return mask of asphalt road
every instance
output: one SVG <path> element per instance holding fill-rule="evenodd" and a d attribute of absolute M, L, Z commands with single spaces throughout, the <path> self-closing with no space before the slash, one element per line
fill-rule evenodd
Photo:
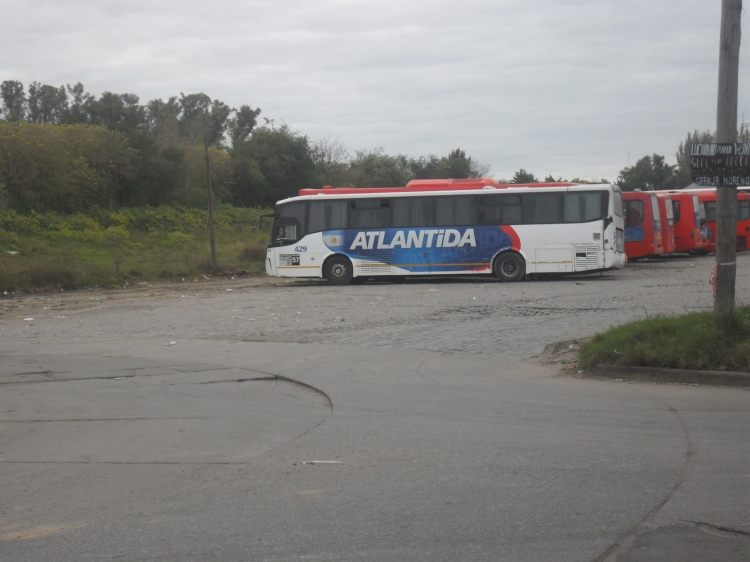
<path fill-rule="evenodd" d="M 750 560 L 750 392 L 742 389 L 605 382 L 567 377 L 527 359 L 553 341 L 586 336 L 615 323 L 649 314 L 707 307 L 710 259 L 656 262 L 599 277 L 509 285 L 477 280 L 376 284 L 338 289 L 315 283 L 286 283 L 275 280 L 233 280 L 148 287 L 135 291 L 96 291 L 2 299 L 0 330 L 0 561 L 62 560 L 203 561 L 287 560 L 738 561 Z M 750 294 L 750 256 L 740 256 L 738 296 Z"/>

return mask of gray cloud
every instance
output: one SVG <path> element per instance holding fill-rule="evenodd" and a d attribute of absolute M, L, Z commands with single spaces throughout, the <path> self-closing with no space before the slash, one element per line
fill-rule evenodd
<path fill-rule="evenodd" d="M 144 100 L 200 90 L 235 106 L 245 103 L 260 107 L 265 115 L 313 137 L 336 134 L 352 149 L 382 147 L 389 153 L 442 154 L 458 146 L 492 167 L 493 175 L 507 177 L 521 166 L 540 174 L 614 178 L 623 166 L 652 151 L 671 157 L 688 130 L 714 128 L 715 116 L 720 3 L 702 0 L 624 1 L 586 0 L 463 1 L 385 0 L 227 1 L 210 4 L 192 1 L 83 1 L 37 2 L 5 0 L 0 25 L 0 78 L 60 84 L 81 81 L 93 94 L 106 90 L 137 93 Z M 741 53 L 740 110 L 750 114 L 750 78 L 745 71 L 750 53 L 746 41 Z"/>

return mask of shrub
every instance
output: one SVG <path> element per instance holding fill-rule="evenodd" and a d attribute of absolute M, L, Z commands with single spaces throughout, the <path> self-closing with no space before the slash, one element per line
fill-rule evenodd
<path fill-rule="evenodd" d="M 239 258 L 241 261 L 258 262 L 264 262 L 266 258 L 267 253 L 267 249 L 262 246 L 255 245 L 253 246 L 246 246 L 241 250 L 239 254 Z"/>

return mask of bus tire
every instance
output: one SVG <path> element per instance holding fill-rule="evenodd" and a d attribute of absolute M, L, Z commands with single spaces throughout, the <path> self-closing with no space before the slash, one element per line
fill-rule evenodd
<path fill-rule="evenodd" d="M 502 281 L 507 282 L 516 282 L 525 278 L 525 261 L 522 256 L 514 252 L 506 252 L 498 256 L 495 260 L 493 270 L 496 277 Z"/>
<path fill-rule="evenodd" d="M 347 285 L 351 284 L 353 277 L 353 267 L 351 262 L 346 256 L 340 255 L 334 255 L 325 262 L 324 269 L 324 276 L 332 285 Z"/>

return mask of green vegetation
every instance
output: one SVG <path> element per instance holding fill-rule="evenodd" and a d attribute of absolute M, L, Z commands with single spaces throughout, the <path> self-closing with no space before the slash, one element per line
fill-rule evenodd
<path fill-rule="evenodd" d="M 20 215 L 12 211 L 0 212 L 0 291 L 69 289 L 98 286 L 102 287 L 123 286 L 145 281 L 193 278 L 208 273 L 219 273 L 210 266 L 208 251 L 207 212 L 202 210 L 163 206 L 156 208 L 126 208 L 115 212 L 93 209 L 88 215 L 78 214 L 65 216 L 53 213 Z M 258 229 L 259 216 L 268 209 L 244 209 L 223 205 L 216 209 L 217 252 L 221 270 L 257 274 L 263 273 L 268 233 Z"/>
<path fill-rule="evenodd" d="M 598 335 L 582 346 L 580 353 L 580 365 L 585 369 L 591 369 L 598 363 L 628 366 L 643 366 L 688 369 L 723 370 L 750 372 L 750 307 L 739 307 L 736 312 L 737 328 L 730 334 L 722 333 L 715 328 L 711 312 L 700 312 L 671 317 L 656 317 L 619 326 Z"/>
<path fill-rule="evenodd" d="M 284 125 L 275 127 L 273 120 L 257 123 L 261 110 L 245 104 L 235 109 L 200 92 L 141 103 L 136 94 L 104 92 L 98 98 L 86 92 L 82 83 L 58 87 L 32 82 L 27 88 L 19 81 L 5 80 L 0 87 L 0 291 L 125 285 L 146 280 L 192 277 L 212 270 L 208 260 L 207 201 L 204 143 L 208 145 L 213 192 L 216 203 L 217 255 L 220 270 L 262 272 L 267 234 L 258 230 L 259 208 L 270 209 L 278 200 L 297 194 L 300 188 L 335 186 L 400 186 L 414 178 L 475 177 L 488 172 L 458 148 L 445 157 L 389 156 L 381 149 L 357 152 L 353 158 L 338 141 L 314 141 Z"/>

